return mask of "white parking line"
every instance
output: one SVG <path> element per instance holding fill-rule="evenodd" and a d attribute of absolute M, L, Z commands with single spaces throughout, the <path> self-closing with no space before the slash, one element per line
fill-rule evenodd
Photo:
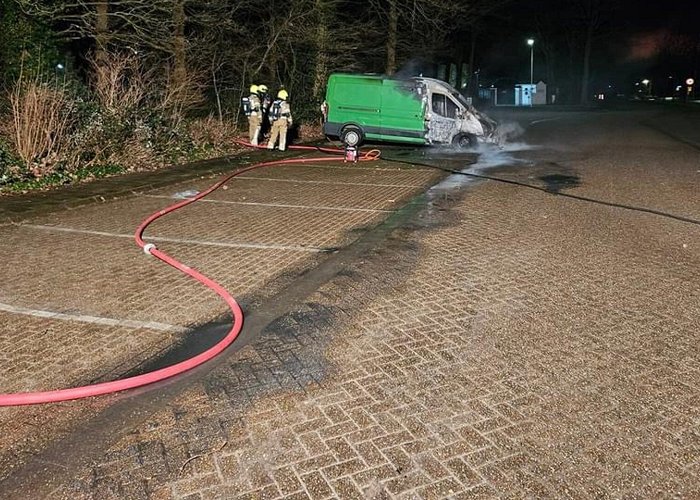
<path fill-rule="evenodd" d="M 229 248 L 271 249 L 317 253 L 326 251 L 326 249 L 314 247 L 292 246 L 269 244 L 237 243 L 217 242 L 201 240 L 194 240 L 152 236 L 145 238 L 150 242 L 167 242 Z M 79 229 L 56 226 L 25 224 L 21 224 L 21 227 L 49 231 L 83 234 L 100 236 L 133 239 L 135 235 L 89 230 Z"/>
<path fill-rule="evenodd" d="M 533 125 L 546 122 L 561 120 L 561 117 L 555 117 L 553 118 L 548 118 L 536 120 L 530 122 L 530 125 Z"/>
<path fill-rule="evenodd" d="M 257 206 L 269 207 L 292 208 L 315 210 L 343 211 L 356 212 L 389 213 L 394 212 L 391 210 L 343 207 L 317 206 L 296 205 L 290 204 L 259 203 L 257 202 L 246 202 L 208 199 L 200 199 L 199 202 L 203 202 L 225 204 L 231 204 Z M 157 198 L 172 199 L 172 196 L 158 195 L 148 195 L 147 193 L 146 197 Z"/>
<path fill-rule="evenodd" d="M 399 184 L 386 184 L 364 183 L 342 182 L 322 181 L 304 180 L 282 179 L 240 175 L 233 178 L 234 181 L 247 180 L 258 180 L 279 182 L 294 183 L 319 184 L 326 185 L 343 185 L 354 186 L 377 187 L 411 188 L 416 189 L 424 187 L 423 185 Z"/>
<path fill-rule="evenodd" d="M 179 326 L 151 321 L 147 322 L 135 320 L 118 319 L 85 315 L 77 315 L 61 313 L 52 311 L 31 309 L 0 303 L 0 311 L 42 318 L 96 324 L 106 326 L 114 326 L 134 328 L 140 328 L 175 333 L 188 333 L 191 329 Z"/>

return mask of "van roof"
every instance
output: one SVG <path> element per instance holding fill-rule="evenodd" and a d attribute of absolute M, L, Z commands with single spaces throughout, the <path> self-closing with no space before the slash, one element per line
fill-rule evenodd
<path fill-rule="evenodd" d="M 413 76 L 405 78 L 396 78 L 394 77 L 376 73 L 334 73 L 329 76 L 357 78 L 379 79 L 383 79 L 401 81 L 407 81 L 414 80 L 428 82 L 441 85 L 446 85 L 451 88 L 453 88 L 446 82 L 435 78 L 420 76 Z"/>

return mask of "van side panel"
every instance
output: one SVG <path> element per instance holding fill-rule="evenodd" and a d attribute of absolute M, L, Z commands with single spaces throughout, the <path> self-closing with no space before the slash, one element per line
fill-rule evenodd
<path fill-rule="evenodd" d="M 328 105 L 328 118 L 323 130 L 329 135 L 339 135 L 341 128 L 346 124 L 353 124 L 361 126 L 366 134 L 373 133 L 378 134 L 380 129 L 381 90 L 382 82 L 380 77 L 335 74 L 330 76 L 327 90 L 326 101 Z"/>
<path fill-rule="evenodd" d="M 328 117 L 324 127 L 324 134 L 331 136 L 339 136 L 343 127 L 349 124 L 357 125 L 361 127 L 365 136 L 370 139 L 425 144 L 425 127 L 423 117 L 422 103 L 419 97 L 410 91 L 410 85 L 405 82 L 386 79 L 378 76 L 360 75 L 332 74 L 329 78 L 326 96 L 328 107 Z"/>

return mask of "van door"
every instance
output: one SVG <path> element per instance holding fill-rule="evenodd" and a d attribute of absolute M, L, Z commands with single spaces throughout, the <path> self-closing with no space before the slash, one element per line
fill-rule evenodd
<path fill-rule="evenodd" d="M 424 144 L 426 132 L 425 127 L 425 105 L 413 82 L 408 82 L 393 80 L 384 80 L 381 97 L 381 139 L 386 140 Z"/>
<path fill-rule="evenodd" d="M 460 106 L 448 95 L 437 92 L 432 92 L 430 100 L 431 108 L 430 119 L 428 123 L 428 138 L 430 143 L 449 143 L 459 130 L 458 123 Z"/>

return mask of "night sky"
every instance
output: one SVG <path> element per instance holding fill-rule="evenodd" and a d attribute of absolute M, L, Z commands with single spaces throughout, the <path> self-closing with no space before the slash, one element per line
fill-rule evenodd
<path fill-rule="evenodd" d="M 697 80 L 700 74 L 700 0 L 663 1 L 623 0 L 609 0 L 601 2 L 606 13 L 602 27 L 594 42 L 591 60 L 591 80 L 595 88 L 604 88 L 610 85 L 621 91 L 628 90 L 636 82 L 646 77 L 667 86 L 674 85 L 693 75 Z M 535 80 L 546 79 L 545 58 L 538 45 L 538 25 L 547 33 L 550 40 L 565 58 L 567 53 L 566 38 L 571 25 L 558 17 L 563 5 L 571 5 L 565 0 L 534 0 L 529 2 L 515 3 L 501 12 L 490 23 L 489 35 L 481 40 L 476 59 L 486 83 L 500 77 L 513 77 L 523 81 L 529 80 L 529 49 L 525 40 L 531 36 L 535 38 Z M 583 56 L 578 56 L 579 63 Z"/>

